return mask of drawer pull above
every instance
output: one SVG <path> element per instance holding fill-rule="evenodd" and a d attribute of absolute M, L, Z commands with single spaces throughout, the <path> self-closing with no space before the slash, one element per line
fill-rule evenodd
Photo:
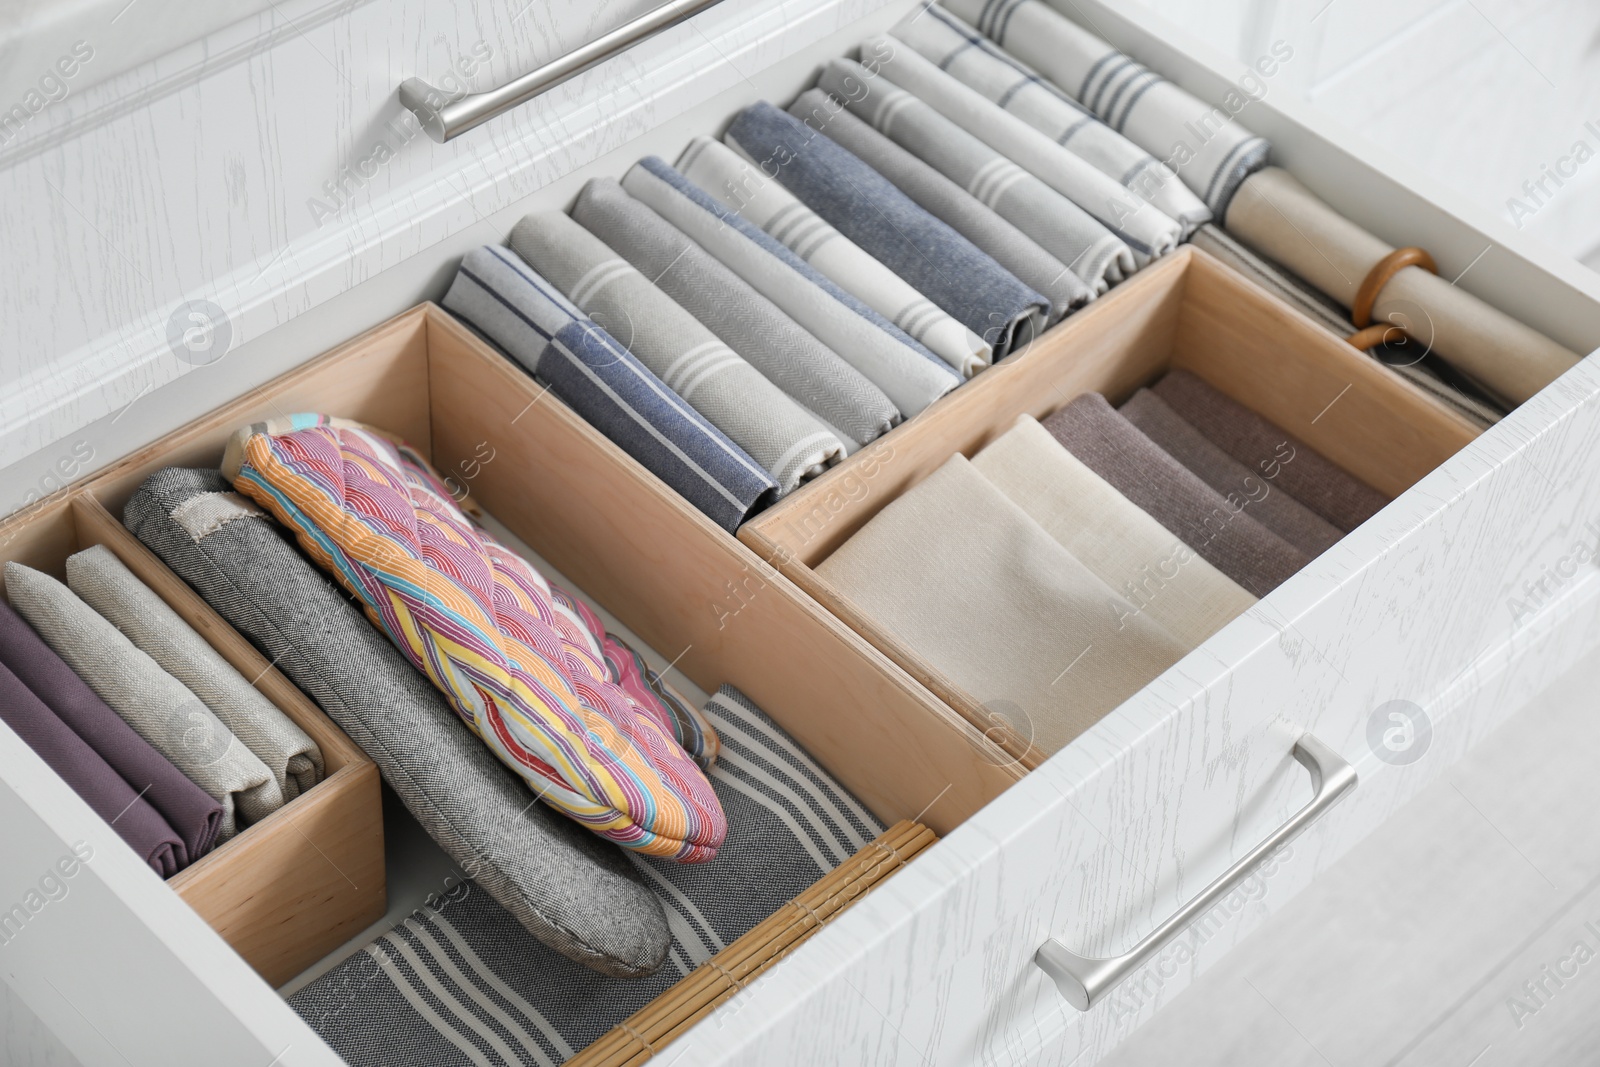
<path fill-rule="evenodd" d="M 1054 981 L 1064 998 L 1079 1011 L 1086 1011 L 1247 878 L 1274 851 L 1294 838 L 1331 808 L 1358 784 L 1355 769 L 1337 753 L 1308 733 L 1297 741 L 1291 754 L 1309 771 L 1314 795 L 1308 803 L 1127 953 L 1110 959 L 1079 956 L 1053 937 L 1044 943 L 1035 954 L 1034 961 Z"/>
<path fill-rule="evenodd" d="M 720 0 L 670 0 L 634 20 L 498 88 L 449 100 L 449 94 L 418 78 L 406 78 L 399 87 L 399 102 L 411 111 L 432 140 L 443 144 L 643 41 L 714 5 Z"/>

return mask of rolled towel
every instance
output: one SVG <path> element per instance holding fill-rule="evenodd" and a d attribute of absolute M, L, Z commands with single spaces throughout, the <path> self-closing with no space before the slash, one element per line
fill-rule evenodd
<path fill-rule="evenodd" d="M 283 794 L 270 770 L 189 690 L 58 580 L 11 560 L 5 564 L 6 592 L 12 604 L 54 651 L 147 741 L 223 807 L 217 839 L 219 845 L 247 825 L 262 820 L 284 804 Z"/>
<path fill-rule="evenodd" d="M 122 515 L 129 528 L 312 699 L 374 760 L 385 782 L 451 860 L 544 945 L 602 974 L 633 978 L 656 971 L 665 959 L 671 935 L 659 903 L 618 849 L 542 803 L 531 803 L 527 788 L 454 714 L 444 697 L 340 591 L 289 542 L 278 524 L 229 488 L 219 471 L 169 468 L 151 474 L 130 499 Z"/>
<path fill-rule="evenodd" d="M 199 697 L 234 735 L 272 771 L 287 802 L 310 790 L 324 775 L 323 756 L 315 741 L 258 690 L 102 544 L 69 556 L 65 566 L 69 588 L 115 626 L 155 662 Z"/>
<path fill-rule="evenodd" d="M 570 303 L 563 294 L 507 248 L 487 246 L 468 252 L 443 302 L 448 310 L 504 350 L 597 429 L 710 518 L 730 532 L 773 499 L 778 485 L 753 459 L 673 391 L 618 342 Z"/>
<path fill-rule="evenodd" d="M 777 481 L 780 494 L 787 493 L 843 458 L 847 449 L 838 434 L 789 397 L 597 237 L 562 212 L 547 212 L 523 218 L 513 230 L 509 241 L 517 254 L 592 318 L 601 323 L 662 380 L 757 461 Z"/>

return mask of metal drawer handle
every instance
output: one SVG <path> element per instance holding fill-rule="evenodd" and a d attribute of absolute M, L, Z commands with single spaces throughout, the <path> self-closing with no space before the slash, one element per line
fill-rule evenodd
<path fill-rule="evenodd" d="M 1076 1009 L 1085 1012 L 1247 878 L 1273 851 L 1290 841 L 1329 810 L 1358 783 L 1355 769 L 1337 753 L 1308 733 L 1297 741 L 1291 753 L 1309 772 L 1314 793 L 1312 800 L 1127 953 L 1113 958 L 1093 958 L 1080 956 L 1052 937 L 1035 953 L 1034 962 L 1052 978 L 1064 998 Z"/>
<path fill-rule="evenodd" d="M 399 87 L 399 102 L 411 111 L 431 139 L 442 144 L 513 108 L 711 6 L 720 0 L 671 0 L 599 38 L 498 88 L 456 99 L 419 78 L 406 78 Z"/>

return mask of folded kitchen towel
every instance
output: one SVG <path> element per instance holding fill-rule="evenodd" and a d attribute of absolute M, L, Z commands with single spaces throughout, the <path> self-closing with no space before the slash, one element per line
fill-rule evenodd
<path fill-rule="evenodd" d="M 759 165 L 755 178 L 769 171 L 806 206 L 993 347 L 996 358 L 1031 340 L 1044 326 L 1049 301 L 1020 281 L 989 255 L 921 207 L 883 175 L 826 136 L 767 102 L 751 105 L 735 117 L 725 136 L 727 142 Z"/>
<path fill-rule="evenodd" d="M 928 164 L 883 135 L 847 109 L 842 101 L 818 87 L 801 94 L 789 111 L 809 127 L 824 134 L 869 165 L 919 205 L 996 260 L 1026 286 L 1044 295 L 1051 302 L 1050 324 L 1092 301 L 1096 292 L 1066 266 L 1025 233 Z"/>
<path fill-rule="evenodd" d="M 1078 459 L 1243 588 L 1258 597 L 1265 595 L 1309 562 L 1309 558 L 1247 514 L 1245 496 L 1229 498 L 1217 493 L 1142 433 L 1098 393 L 1082 394 L 1041 424 Z"/>
<path fill-rule="evenodd" d="M 187 865 L 189 859 L 185 845 L 156 809 L 6 667 L 0 663 L 0 717 L 34 752 L 162 878 L 170 877 Z"/>
<path fill-rule="evenodd" d="M 1185 645 L 1104 582 L 959 455 L 885 507 L 816 568 L 827 581 L 980 704 L 1007 718 L 1019 735 L 1046 753 L 1057 751 L 1183 656 Z"/>
<path fill-rule="evenodd" d="M 858 447 L 873 442 L 901 419 L 897 408 L 879 388 L 685 234 L 629 194 L 613 179 L 594 179 L 586 184 L 573 209 L 573 218 L 614 250 L 791 398 L 846 436 L 846 444 Z"/>
<path fill-rule="evenodd" d="M 1231 88 L 1221 106 L 1209 106 L 1118 51 L 1111 45 L 1039 0 L 945 0 L 943 6 L 1066 91 L 1111 127 L 1173 169 L 1219 219 L 1223 217 L 1234 194 L 1246 177 L 1266 165 L 1271 145 L 1241 125 L 1236 116 L 1265 91 L 1265 83 L 1255 79 L 1253 87 Z M 1262 59 L 1274 70 L 1294 54 L 1274 48 L 1272 56 Z"/>
<path fill-rule="evenodd" d="M 1288 433 L 1186 370 L 1169 371 L 1151 390 L 1186 421 L 1240 463 L 1268 475 L 1289 494 L 1341 531 L 1353 530 L 1389 502 L 1387 496 L 1365 484 Z"/>
<path fill-rule="evenodd" d="M 961 384 L 962 378 L 939 358 L 892 323 L 840 287 L 751 222 L 723 208 L 714 198 L 655 156 L 645 158 L 629 170 L 621 181 L 626 190 L 681 230 L 877 385 L 908 419 Z"/>
<path fill-rule="evenodd" d="M 881 823 L 737 690 L 725 685 L 706 706 L 705 714 L 728 741 L 728 756 L 709 777 L 730 817 L 728 838 L 714 861 L 690 867 L 633 857 L 672 918 L 673 940 L 667 964 L 650 978 L 621 981 L 587 973 L 529 942 L 506 913 L 469 881 L 445 893 L 322 977 L 288 997 L 289 1004 L 353 1067 L 461 1067 L 561 1063 L 601 1037 L 882 834 Z"/>
<path fill-rule="evenodd" d="M 773 498 L 778 484 L 751 457 L 661 381 L 629 351 L 575 307 L 557 289 L 509 250 L 495 245 L 469 251 L 444 299 L 444 307 L 501 348 L 618 446 L 730 533 Z"/>
<path fill-rule="evenodd" d="M 851 60 L 833 59 L 823 69 L 818 86 L 846 104 L 848 110 L 955 183 L 1058 258 L 1097 295 L 1134 272 L 1137 261 L 1128 245 L 1076 204 L 907 91 L 894 84 L 884 72 L 870 70 Z"/>
<path fill-rule="evenodd" d="M 863 62 L 870 67 L 874 62 L 897 86 L 915 95 L 963 129 L 1068 198 L 1123 240 L 1141 265 L 1173 250 L 1185 236 L 1182 225 L 1038 130 L 953 77 L 912 48 L 890 37 L 875 37 L 862 45 Z"/>
<path fill-rule="evenodd" d="M 322 572 L 293 547 L 280 526 L 229 487 L 219 471 L 168 468 L 150 475 L 129 501 L 122 516 L 129 528 L 312 699 L 374 760 L 385 782 L 451 860 L 542 944 L 600 973 L 631 978 L 656 971 L 665 958 L 671 935 L 658 902 L 617 848 L 532 798 L 522 780 L 494 756 L 454 714 L 442 695 Z"/>
<path fill-rule="evenodd" d="M 0 599 L 0 664 L 5 666 L 151 805 L 178 836 L 183 850 L 177 861 L 180 867 L 197 860 L 211 851 L 222 825 L 223 807 L 183 773 L 124 720 L 38 636 L 4 599 Z"/>
<path fill-rule="evenodd" d="M 1257 600 L 1061 446 L 1032 416 L 1022 415 L 1014 426 L 971 459 L 976 469 L 1113 590 L 1171 634 L 1186 650 L 1196 647 Z"/>
<path fill-rule="evenodd" d="M 232 733 L 271 770 L 287 802 L 310 790 L 324 775 L 323 756 L 315 741 L 245 678 L 170 607 L 141 581 L 105 546 L 97 545 L 70 556 L 65 564 L 69 588 L 116 627 L 160 666 L 200 698 Z"/>
<path fill-rule="evenodd" d="M 1167 216 L 1179 222 L 1184 238 L 1212 218 L 1210 210 L 1166 165 L 1100 121 L 1083 105 L 949 12 L 935 5 L 921 5 L 891 30 L 892 34 L 965 84 L 1073 152 L 1102 173 L 1114 179 Z"/>
<path fill-rule="evenodd" d="M 562 212 L 548 212 L 524 217 L 513 230 L 509 241 L 517 254 L 656 373 L 662 380 L 758 462 L 777 481 L 780 494 L 787 493 L 843 458 L 847 451 L 840 435 L 794 401 L 606 244 Z"/>
<path fill-rule="evenodd" d="M 270 770 L 187 688 L 64 585 L 48 575 L 12 561 L 5 564 L 6 591 L 12 605 L 63 660 L 91 686 L 137 732 L 223 807 L 216 843 L 225 842 L 244 827 L 265 818 L 284 804 L 283 794 Z"/>
<path fill-rule="evenodd" d="M 1508 406 L 1520 404 L 1576 364 L 1580 356 L 1467 292 L 1450 279 L 1439 277 L 1415 265 L 1396 272 L 1379 294 L 1373 308 L 1373 322 L 1399 324 L 1420 343 Z M 1394 248 L 1338 213 L 1285 170 L 1267 167 L 1244 182 L 1225 218 L 1226 229 L 1256 251 L 1285 266 L 1348 308 L 1373 267 Z"/>
<path fill-rule="evenodd" d="M 1142 388 L 1120 407 L 1121 413 L 1157 445 L 1224 497 L 1235 495 L 1247 501 L 1247 511 L 1263 525 L 1312 558 L 1319 555 L 1339 540 L 1343 533 L 1289 495 L 1268 473 L 1240 463 L 1190 425 L 1157 395 Z"/>

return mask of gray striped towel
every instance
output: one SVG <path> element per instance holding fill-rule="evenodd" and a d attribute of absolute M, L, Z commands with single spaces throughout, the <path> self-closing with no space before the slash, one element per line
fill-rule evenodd
<path fill-rule="evenodd" d="M 509 235 L 513 250 L 619 341 L 685 400 L 755 459 L 777 482 L 782 495 L 843 458 L 847 451 L 837 432 L 798 405 L 603 242 L 560 211 L 525 216 Z"/>
<path fill-rule="evenodd" d="M 937 356 L 872 309 L 842 289 L 754 224 L 722 207 L 715 199 L 657 157 L 647 157 L 630 169 L 622 180 L 623 188 L 679 228 L 825 344 L 858 369 L 894 402 L 907 419 L 961 384 L 963 379 Z"/>
<path fill-rule="evenodd" d="M 900 87 L 918 96 L 940 113 L 1076 203 L 1130 246 L 1140 266 L 1175 249 L 1184 235 L 1181 225 L 1046 135 L 954 78 L 911 48 L 889 37 L 876 37 L 862 45 L 863 64 L 870 68 L 875 64 Z"/>
<path fill-rule="evenodd" d="M 847 437 L 846 444 L 866 445 L 887 431 L 901 419 L 893 402 L 859 372 L 669 222 L 628 194 L 614 179 L 594 179 L 585 185 L 572 212 L 575 219 L 616 251 L 787 394 Z"/>
<path fill-rule="evenodd" d="M 1083 280 L 1026 234 L 934 168 L 877 131 L 846 108 L 841 100 L 816 87 L 801 95 L 790 108 L 790 113 L 845 148 L 894 184 L 920 206 L 981 249 L 1030 288 L 1044 295 L 1051 303 L 1050 324 L 1092 301 L 1096 293 Z"/>
<path fill-rule="evenodd" d="M 678 170 L 727 208 L 757 225 L 813 267 L 918 340 L 966 378 L 993 361 L 994 346 L 958 322 L 869 253 L 826 222 L 777 181 L 764 175 L 749 156 L 704 136 L 692 141 L 678 160 Z"/>
<path fill-rule="evenodd" d="M 1212 218 L 1210 210 L 1165 164 L 1106 125 L 1065 92 L 1004 51 L 966 23 L 934 4 L 919 8 L 892 29 L 893 34 L 963 83 L 1050 137 L 1181 224 L 1184 238 Z"/>
<path fill-rule="evenodd" d="M 675 864 L 629 855 L 661 898 L 674 936 L 666 965 L 648 978 L 625 980 L 606 978 L 554 954 L 527 936 L 510 916 L 470 881 L 456 884 L 371 944 L 287 999 L 289 1003 L 352 1067 L 503 1067 L 559 1064 L 596 1040 L 883 833 L 883 825 L 740 692 L 725 685 L 704 709 L 723 742 L 722 755 L 708 775 L 728 817 L 728 834 L 715 859 L 702 865 Z"/>
<path fill-rule="evenodd" d="M 885 73 L 873 73 L 852 60 L 831 60 L 820 75 L 819 86 L 884 135 L 930 165 L 1037 242 L 1066 265 L 1098 295 L 1136 270 L 1132 249 L 1087 212 L 913 95 L 894 84 Z"/>
<path fill-rule="evenodd" d="M 1111 45 L 1038 0 L 945 0 L 944 6 L 1084 104 L 1112 128 L 1166 163 L 1206 203 L 1215 218 L 1224 218 L 1230 200 L 1245 178 L 1268 163 L 1270 144 L 1237 123 L 1236 116 L 1253 97 L 1242 88 L 1231 91 L 1224 107 L 1209 106 L 1118 51 Z M 1262 60 L 1274 65 L 1291 57 L 1275 48 L 1272 57 Z"/>

